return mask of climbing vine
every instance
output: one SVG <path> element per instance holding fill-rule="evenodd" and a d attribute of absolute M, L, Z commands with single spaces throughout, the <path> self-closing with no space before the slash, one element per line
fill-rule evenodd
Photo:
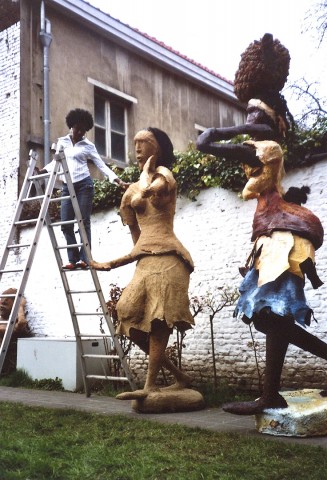
<path fill-rule="evenodd" d="M 202 190 L 213 187 L 219 187 L 236 192 L 242 191 L 246 181 L 242 166 L 234 161 L 223 158 L 218 159 L 212 155 L 204 154 L 198 151 L 194 144 L 190 143 L 184 152 L 175 151 L 176 161 L 173 166 L 172 170 L 178 186 L 178 194 L 186 196 L 194 201 Z M 316 159 L 317 155 L 327 152 L 327 117 L 320 120 L 308 130 L 298 125 L 291 135 L 289 149 L 284 144 L 285 166 L 286 171 L 312 164 Z M 119 207 L 123 193 L 122 189 L 115 184 L 110 183 L 108 179 L 94 181 L 95 193 L 93 203 L 93 212 Z M 128 183 L 132 183 L 138 180 L 140 172 L 136 165 L 122 169 L 110 164 L 111 169 L 117 173 L 121 179 Z M 24 219 L 34 218 L 40 203 L 36 201 L 24 207 Z M 60 204 L 55 204 L 51 217 L 55 218 L 59 216 Z M 234 138 L 230 143 L 242 143 L 247 137 L 241 135 Z M 61 192 L 55 191 L 54 195 L 58 196 Z"/>

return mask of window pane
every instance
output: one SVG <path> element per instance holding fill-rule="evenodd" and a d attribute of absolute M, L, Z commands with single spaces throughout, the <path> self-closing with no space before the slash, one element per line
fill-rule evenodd
<path fill-rule="evenodd" d="M 124 108 L 114 103 L 110 103 L 110 111 L 111 129 L 117 132 L 123 133 L 124 134 L 125 133 L 124 112 Z"/>
<path fill-rule="evenodd" d="M 105 100 L 101 97 L 95 95 L 95 107 L 94 105 L 95 113 L 95 124 L 98 125 L 105 127 Z"/>
<path fill-rule="evenodd" d="M 126 161 L 125 152 L 125 137 L 121 135 L 111 132 L 111 155 L 113 159 L 118 160 L 125 162 Z"/>
<path fill-rule="evenodd" d="M 105 156 L 107 155 L 106 150 L 106 135 L 105 130 L 95 127 L 95 145 L 99 154 Z"/>

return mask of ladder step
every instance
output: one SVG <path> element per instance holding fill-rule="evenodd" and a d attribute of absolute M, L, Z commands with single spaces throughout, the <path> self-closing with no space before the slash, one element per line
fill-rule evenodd
<path fill-rule="evenodd" d="M 102 315 L 106 314 L 102 311 L 100 313 L 100 311 L 98 312 L 75 312 L 73 313 L 77 316 L 96 316 Z"/>
<path fill-rule="evenodd" d="M 104 380 L 113 381 L 127 382 L 129 378 L 125 377 L 105 376 L 103 375 L 86 375 L 86 378 L 89 379 L 100 379 Z"/>
<path fill-rule="evenodd" d="M 94 339 L 101 338 L 105 339 L 106 338 L 110 340 L 112 337 L 111 335 L 107 334 L 98 334 L 82 333 L 84 334 L 79 333 L 77 336 L 80 338 Z"/>
<path fill-rule="evenodd" d="M 23 269 L 10 269 L 8 270 L 0 270 L 0 274 L 7 273 L 14 273 L 23 272 Z"/>
<path fill-rule="evenodd" d="M 85 358 L 90 358 L 107 359 L 112 359 L 119 360 L 119 356 L 116 354 L 114 355 L 113 353 L 112 355 L 108 354 L 83 354 L 82 357 Z"/>
<path fill-rule="evenodd" d="M 50 224 L 52 227 L 66 225 L 73 224 L 77 222 L 76 218 L 75 220 L 74 218 L 73 220 L 57 222 L 54 222 Z M 67 246 L 66 247 L 67 249 Z"/>
<path fill-rule="evenodd" d="M 23 204 L 24 203 L 31 202 L 31 201 L 44 199 L 45 195 L 40 195 L 38 196 L 28 197 L 21 200 Z"/>
<path fill-rule="evenodd" d="M 27 244 L 27 243 L 25 244 L 12 244 L 7 246 L 8 249 L 12 249 L 19 248 L 28 247 L 32 244 Z"/>
<path fill-rule="evenodd" d="M 51 173 L 48 172 L 46 173 L 35 175 L 31 175 L 33 176 L 28 177 L 28 180 L 40 179 L 49 177 Z"/>
<path fill-rule="evenodd" d="M 84 246 L 83 245 L 82 243 L 78 243 L 76 244 L 70 244 L 69 247 L 72 248 Z M 59 250 L 64 249 L 68 250 L 67 249 L 67 245 L 63 246 L 58 245 L 56 248 Z M 72 272 L 74 270 L 73 268 Z"/>
<path fill-rule="evenodd" d="M 99 292 L 95 289 L 93 290 L 68 290 L 67 293 L 70 294 L 74 294 L 91 293 L 97 293 Z"/>
<path fill-rule="evenodd" d="M 14 225 L 18 226 L 19 225 L 23 225 L 36 223 L 38 220 L 38 218 L 34 218 L 36 219 L 31 219 L 18 221 L 14 222 Z"/>

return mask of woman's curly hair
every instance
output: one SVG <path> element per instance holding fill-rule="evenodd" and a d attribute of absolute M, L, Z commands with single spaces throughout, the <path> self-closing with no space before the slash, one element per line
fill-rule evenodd
<path fill-rule="evenodd" d="M 84 126 L 86 131 L 88 131 L 93 127 L 94 123 L 92 114 L 89 111 L 78 108 L 75 109 L 70 111 L 69 112 L 66 117 L 66 123 L 69 129 L 70 128 L 71 128 L 75 125 L 80 124 Z"/>

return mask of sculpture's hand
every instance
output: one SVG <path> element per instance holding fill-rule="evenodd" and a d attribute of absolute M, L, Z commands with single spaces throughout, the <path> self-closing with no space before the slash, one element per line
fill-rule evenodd
<path fill-rule="evenodd" d="M 148 159 L 144 165 L 143 170 L 144 173 L 147 174 L 154 173 L 156 169 L 156 165 L 157 157 L 156 155 L 151 155 Z"/>
<path fill-rule="evenodd" d="M 107 262 L 101 263 L 91 260 L 89 263 L 90 267 L 93 269 L 103 271 L 109 271 L 113 268 L 112 263 L 113 262 Z"/>
<path fill-rule="evenodd" d="M 199 136 L 197 140 L 197 146 L 209 144 L 213 142 L 221 140 L 219 133 L 219 129 L 213 128 L 208 128 L 201 134 Z"/>

